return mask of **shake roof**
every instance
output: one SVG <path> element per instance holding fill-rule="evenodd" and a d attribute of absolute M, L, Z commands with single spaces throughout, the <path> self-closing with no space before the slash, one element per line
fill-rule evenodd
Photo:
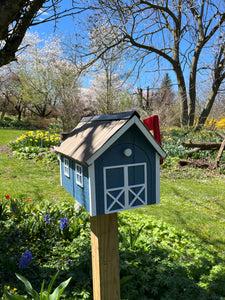
<path fill-rule="evenodd" d="M 63 154 L 76 160 L 85 163 L 89 165 L 90 161 L 94 154 L 100 150 L 121 128 L 133 118 L 137 120 L 144 126 L 142 122 L 139 119 L 140 117 L 136 111 L 107 115 L 103 115 L 83 118 L 77 126 L 71 131 L 67 137 L 56 150 L 59 153 Z M 165 153 L 159 145 L 154 139 L 148 130 L 144 127 L 147 132 L 150 136 L 158 149 L 159 154 L 163 157 L 165 157 Z"/>

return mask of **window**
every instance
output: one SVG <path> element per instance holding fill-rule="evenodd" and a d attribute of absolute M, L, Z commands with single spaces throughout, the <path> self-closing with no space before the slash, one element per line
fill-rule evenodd
<path fill-rule="evenodd" d="M 76 181 L 77 185 L 78 185 L 82 187 L 83 187 L 83 167 L 81 165 L 77 164 L 75 166 L 75 173 Z"/>
<path fill-rule="evenodd" d="M 64 172 L 65 176 L 70 177 L 69 164 L 69 159 L 65 158 L 64 159 Z"/>

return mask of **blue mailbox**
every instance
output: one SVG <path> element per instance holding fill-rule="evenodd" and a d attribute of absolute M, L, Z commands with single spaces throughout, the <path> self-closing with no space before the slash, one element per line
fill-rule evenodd
<path fill-rule="evenodd" d="M 87 117 L 83 118 L 77 126 L 70 132 L 66 138 L 56 150 L 59 154 L 60 166 L 61 185 L 84 207 L 88 210 L 91 216 L 102 215 L 153 204 L 159 203 L 160 165 L 160 157 L 165 158 L 166 154 L 141 121 L 137 112 L 133 111 L 124 113 Z"/>

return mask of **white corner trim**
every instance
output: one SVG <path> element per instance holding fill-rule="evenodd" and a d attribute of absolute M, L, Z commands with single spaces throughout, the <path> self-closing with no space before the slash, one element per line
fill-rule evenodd
<path fill-rule="evenodd" d="M 89 192 L 90 210 L 90 216 L 96 216 L 96 198 L 95 181 L 95 166 L 93 162 L 89 167 Z"/>
<path fill-rule="evenodd" d="M 156 190 L 155 188 L 156 194 L 156 204 L 159 204 L 160 202 L 160 158 L 158 154 L 156 152 L 155 154 L 155 160 L 156 166 L 155 164 L 156 174 Z"/>
<path fill-rule="evenodd" d="M 58 158 L 60 165 L 60 184 L 62 187 L 62 165 L 61 156 L 62 155 L 58 154 Z"/>

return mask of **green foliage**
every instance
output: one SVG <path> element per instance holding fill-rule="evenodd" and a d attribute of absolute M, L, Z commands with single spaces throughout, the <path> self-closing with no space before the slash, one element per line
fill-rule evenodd
<path fill-rule="evenodd" d="M 215 274 L 214 269 L 220 266 L 223 259 L 219 257 L 213 247 L 202 244 L 202 241 L 184 231 L 179 231 L 172 227 L 161 221 L 156 221 L 149 217 L 141 218 L 137 216 L 130 216 L 126 211 L 120 221 L 122 226 L 121 230 L 129 232 L 130 224 L 139 232 L 138 241 L 135 249 L 128 248 L 127 243 L 120 239 L 121 267 L 120 265 L 121 275 L 121 291 L 124 299 L 188 299 L 223 299 L 224 293 L 223 287 L 219 287 L 219 282 L 224 281 L 224 269 L 220 268 L 214 277 L 210 273 Z M 211 283 L 210 283 L 210 278 L 215 285 L 215 290 Z M 137 230 L 142 228 L 141 233 Z M 213 292 L 214 297 L 210 298 Z"/>
<path fill-rule="evenodd" d="M 168 156 L 168 158 L 164 161 L 165 165 L 162 167 L 166 167 L 172 164 L 171 159 L 172 157 L 187 158 L 189 157 L 195 159 L 207 159 L 212 160 L 216 158 L 218 151 L 201 151 L 195 152 L 191 154 L 187 154 L 184 152 L 188 149 L 182 146 L 183 141 L 201 142 L 221 142 L 221 137 L 213 132 L 214 131 L 204 130 L 196 132 L 192 130 L 186 130 L 178 128 L 170 128 L 164 131 L 163 134 L 162 145 Z M 225 162 L 225 157 L 224 153 L 221 162 Z"/>
<path fill-rule="evenodd" d="M 0 119 L 0 128 L 14 128 L 23 129 L 27 128 L 26 122 L 25 124 L 24 122 L 14 118 L 8 117 L 3 118 L 5 119 Z"/>
<path fill-rule="evenodd" d="M 52 279 L 49 284 L 47 291 L 44 291 L 44 289 L 45 281 L 43 281 L 41 288 L 40 295 L 34 290 L 30 282 L 24 277 L 22 275 L 16 274 L 17 278 L 23 282 L 25 286 L 26 292 L 30 295 L 32 300 L 59 300 L 62 294 L 69 283 L 71 279 L 72 278 L 70 278 L 63 282 L 50 294 L 51 293 L 54 282 L 58 274 L 58 271 L 55 276 Z M 27 299 L 26 295 L 25 297 L 17 295 L 12 295 L 5 289 L 4 297 L 8 300 L 18 300 Z"/>
<path fill-rule="evenodd" d="M 12 273 L 18 273 L 20 256 L 28 249 L 32 254 L 32 260 L 29 266 L 24 269 L 20 269 L 21 275 L 27 278 L 32 278 L 34 283 L 34 289 L 40 287 L 42 281 L 49 278 L 57 270 L 61 270 L 59 281 L 69 273 L 72 278 L 74 290 L 69 289 L 67 293 L 82 294 L 83 286 L 88 286 L 84 289 L 86 294 L 90 292 L 90 272 L 91 268 L 90 253 L 89 222 L 89 217 L 87 212 L 82 209 L 76 214 L 73 208 L 70 204 L 63 203 L 55 205 L 49 202 L 36 204 L 30 199 L 19 199 L 6 195 L 5 199 L 1 199 L 0 203 L 5 205 L 4 211 L 6 215 L 0 222 L 0 263 L 1 269 L 5 271 L 0 273 L 0 296 L 3 291 L 4 285 L 19 288 L 15 291 L 10 287 L 11 294 L 24 293 L 24 288 L 13 280 Z M 65 230 L 60 230 L 60 222 L 61 218 L 67 218 L 69 227 Z M 88 278 L 85 284 L 83 285 L 84 278 Z M 83 299 L 81 296 L 76 299 Z M 49 218 L 45 218 L 48 214 Z"/>
<path fill-rule="evenodd" d="M 13 279 L 12 273 L 18 273 L 18 263 L 22 253 L 28 249 L 32 252 L 32 260 L 28 267 L 20 270 L 20 278 L 32 278 L 33 285 L 31 290 L 36 290 L 42 286 L 40 294 L 45 295 L 43 280 L 53 276 L 56 270 L 60 271 L 58 281 L 64 281 L 66 276 L 71 278 L 71 283 L 65 291 L 64 299 L 92 299 L 91 254 L 89 225 L 89 214 L 82 208 L 77 214 L 69 203 L 58 203 L 54 205 L 50 203 L 35 204 L 31 199 L 17 199 L 7 195 L 0 203 L 5 205 L 4 210 L 5 217 L 0 221 L 0 265 L 4 272 L 0 272 L 0 296 L 4 289 L 5 294 L 18 297 L 9 299 L 23 299 L 25 292 L 24 287 Z M 210 245 L 203 244 L 201 240 L 183 230 L 178 230 L 164 222 L 148 217 L 141 218 L 139 214 L 133 215 L 128 212 L 120 213 L 119 219 L 120 247 L 121 293 L 123 299 L 204 299 L 213 299 L 209 297 L 213 293 L 215 299 L 221 299 L 224 295 L 224 288 L 221 283 L 224 279 L 225 269 L 222 256 Z M 60 230 L 60 218 L 67 218 L 68 226 L 65 231 Z M 25 281 L 26 286 L 29 290 L 29 284 Z"/>
<path fill-rule="evenodd" d="M 55 153 L 54 147 L 60 143 L 60 137 L 58 133 L 54 132 L 52 133 L 48 131 L 41 131 L 30 131 L 26 133 L 19 137 L 16 141 L 9 144 L 9 145 L 13 151 L 14 156 L 20 159 L 33 159 L 37 161 L 41 161 L 45 163 L 51 163 L 58 162 L 57 157 Z"/>

